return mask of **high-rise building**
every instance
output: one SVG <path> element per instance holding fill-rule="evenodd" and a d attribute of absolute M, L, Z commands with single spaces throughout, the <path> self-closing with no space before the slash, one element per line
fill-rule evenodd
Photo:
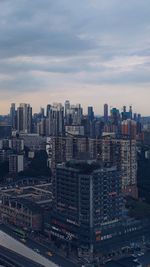
<path fill-rule="evenodd" d="M 104 163 L 110 163 L 117 166 L 117 167 L 121 172 L 121 182 L 122 192 L 126 194 L 130 195 L 136 198 L 137 198 L 138 194 L 137 189 L 137 155 L 136 144 L 136 140 L 128 139 L 117 139 L 110 137 L 106 137 L 102 139 L 101 150 L 101 158 Z"/>
<path fill-rule="evenodd" d="M 20 154 L 21 155 L 15 154 L 13 154 L 9 156 L 9 173 L 12 174 L 16 174 L 24 170 L 24 155 Z"/>
<path fill-rule="evenodd" d="M 40 135 L 45 136 L 46 134 L 46 118 L 42 117 L 44 118 L 40 118 L 42 119 L 37 123 L 37 133 Z"/>
<path fill-rule="evenodd" d="M 111 111 L 111 120 L 112 124 L 117 125 L 119 124 L 120 117 L 120 113 L 118 109 L 116 108 L 112 108 Z"/>
<path fill-rule="evenodd" d="M 71 101 L 67 100 L 65 102 L 65 117 L 66 119 L 67 111 L 68 110 L 70 109 L 70 102 Z"/>
<path fill-rule="evenodd" d="M 126 106 L 123 106 L 123 112 L 121 113 L 122 115 L 122 119 L 123 121 L 128 119 L 132 119 L 133 115 L 132 108 L 132 106 L 129 107 L 129 111 L 126 111 Z"/>
<path fill-rule="evenodd" d="M 48 165 L 52 170 L 54 173 L 57 163 L 60 163 L 68 161 L 74 159 L 88 159 L 90 154 L 88 148 L 89 150 L 88 139 L 85 137 L 78 137 L 67 135 L 69 136 L 57 136 L 47 137 L 47 144 L 46 148 L 48 156 Z"/>
<path fill-rule="evenodd" d="M 94 117 L 94 113 L 93 108 L 94 107 L 90 106 L 88 108 L 88 119 L 91 121 L 93 121 Z"/>
<path fill-rule="evenodd" d="M 15 103 L 12 103 L 10 109 L 10 115 L 11 125 L 13 130 L 16 129 L 16 114 Z"/>
<path fill-rule="evenodd" d="M 84 126 L 82 125 L 66 125 L 65 127 L 65 131 L 66 135 L 69 134 L 77 136 L 84 136 Z"/>
<path fill-rule="evenodd" d="M 81 106 L 81 104 L 78 104 L 74 105 L 70 105 L 70 108 L 66 109 L 66 124 L 69 125 L 81 125 L 81 123 L 83 115 L 83 110 Z"/>
<path fill-rule="evenodd" d="M 28 104 L 22 103 L 24 104 L 20 104 L 20 105 L 17 109 L 17 129 L 19 132 L 30 133 L 32 132 L 32 107 Z"/>
<path fill-rule="evenodd" d="M 128 119 L 123 121 L 122 120 L 121 127 L 121 131 L 122 135 L 126 135 L 127 136 L 131 139 L 136 139 L 137 129 L 137 124 L 134 120 Z"/>
<path fill-rule="evenodd" d="M 49 115 L 49 112 L 51 108 L 51 106 L 52 105 L 48 104 L 46 110 L 46 117 L 50 116 Z"/>
<path fill-rule="evenodd" d="M 41 106 L 40 111 L 41 118 L 44 118 L 44 114 L 45 112 L 44 107 L 43 109 Z"/>
<path fill-rule="evenodd" d="M 24 140 L 20 138 L 14 137 L 10 139 L 9 142 L 9 148 L 12 149 L 13 152 L 15 153 L 19 153 L 23 152 L 24 148 Z"/>
<path fill-rule="evenodd" d="M 52 136 L 60 136 L 58 135 L 62 136 L 64 133 L 64 106 L 63 108 L 62 104 L 58 103 L 54 103 L 53 106 L 51 106 L 48 112 L 48 134 Z"/>
<path fill-rule="evenodd" d="M 72 247 L 77 250 L 79 255 L 86 252 L 87 257 L 91 258 L 98 247 L 102 245 L 106 240 L 111 239 L 118 234 L 117 231 L 119 232 L 118 226 L 121 222 L 122 218 L 123 203 L 121 195 L 120 173 L 115 167 L 107 168 L 101 168 L 98 163 L 94 162 L 74 161 L 76 162 L 69 162 L 66 164 L 57 165 L 56 174 L 54 180 L 54 208 L 51 217 L 50 234 L 52 239 L 61 241 L 64 245 Z"/>
<path fill-rule="evenodd" d="M 104 104 L 104 122 L 107 123 L 108 119 L 108 104 Z"/>
<path fill-rule="evenodd" d="M 132 119 L 132 106 L 130 106 L 129 109 L 129 115 L 130 113 L 129 118 Z"/>

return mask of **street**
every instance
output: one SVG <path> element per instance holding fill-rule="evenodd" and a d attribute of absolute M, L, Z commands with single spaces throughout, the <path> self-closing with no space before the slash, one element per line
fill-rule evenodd
<path fill-rule="evenodd" d="M 38 253 L 39 252 L 40 254 L 48 259 L 59 266 L 64 267 L 75 267 L 80 266 L 72 262 L 68 259 L 57 254 L 57 251 L 52 251 L 47 247 L 44 245 L 40 244 L 34 240 L 28 239 L 25 241 L 21 240 L 10 228 L 5 225 L 1 224 L 0 226 L 0 230 L 1 230 L 8 234 L 17 240 L 24 243 L 24 245 L 25 245 L 30 248 L 34 250 L 34 251 Z"/>

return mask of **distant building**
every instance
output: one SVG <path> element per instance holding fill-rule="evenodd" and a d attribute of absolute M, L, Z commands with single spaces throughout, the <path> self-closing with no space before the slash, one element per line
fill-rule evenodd
<path fill-rule="evenodd" d="M 66 122 L 66 125 L 81 125 L 82 118 L 83 114 L 83 110 L 81 106 L 81 104 L 78 104 L 74 105 L 70 105 L 70 106 L 69 108 L 69 104 L 66 110 L 66 114 L 65 118 Z"/>
<path fill-rule="evenodd" d="M 12 130 L 12 126 L 10 124 L 6 123 L 4 123 L 0 122 L 0 139 L 9 138 L 11 137 Z"/>
<path fill-rule="evenodd" d="M 17 109 L 17 128 L 18 132 L 29 133 L 33 132 L 32 131 L 32 107 L 28 104 L 22 103 Z"/>
<path fill-rule="evenodd" d="M 12 129 L 15 130 L 16 128 L 16 112 L 15 103 L 12 103 L 10 109 L 10 117 Z"/>
<path fill-rule="evenodd" d="M 136 139 L 137 129 L 137 124 L 134 120 L 128 119 L 123 121 L 122 120 L 121 127 L 121 131 L 122 135 L 126 135 L 127 136 L 131 139 Z"/>
<path fill-rule="evenodd" d="M 94 117 L 94 113 L 93 108 L 94 107 L 90 106 L 88 108 L 88 119 L 91 121 L 93 121 Z"/>
<path fill-rule="evenodd" d="M 48 135 L 47 134 L 46 129 L 46 118 L 42 118 L 40 121 L 40 122 L 37 123 L 37 134 L 44 136 Z"/>
<path fill-rule="evenodd" d="M 13 154 L 9 156 L 9 173 L 12 174 L 16 174 L 24 170 L 24 155 Z"/>
<path fill-rule="evenodd" d="M 20 136 L 20 138 L 24 140 L 24 145 L 29 148 L 29 149 L 33 151 L 40 150 L 45 150 L 46 146 L 46 137 L 41 136 L 38 134 L 27 134 L 21 133 Z"/>
<path fill-rule="evenodd" d="M 64 107 L 59 103 L 54 103 L 52 107 L 51 105 L 48 110 L 48 116 L 47 121 L 48 125 L 48 135 L 55 136 L 60 136 L 64 134 Z"/>
<path fill-rule="evenodd" d="M 9 141 L 9 148 L 11 149 L 16 153 L 22 153 L 20 152 L 24 151 L 24 140 L 20 138 L 14 137 L 15 138 L 11 138 Z"/>
<path fill-rule="evenodd" d="M 104 104 L 104 122 L 107 123 L 108 121 L 108 104 Z"/>
<path fill-rule="evenodd" d="M 66 134 L 69 134 L 77 136 L 84 136 L 84 126 L 80 125 L 71 125 L 69 126 L 65 126 L 65 130 Z"/>

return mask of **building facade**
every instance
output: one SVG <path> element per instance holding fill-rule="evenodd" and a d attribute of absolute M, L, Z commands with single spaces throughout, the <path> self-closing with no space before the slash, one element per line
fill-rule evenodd
<path fill-rule="evenodd" d="M 117 234 L 117 228 L 120 224 L 122 219 L 123 202 L 121 192 L 120 173 L 115 167 L 107 168 L 102 168 L 96 163 L 90 163 L 78 161 L 69 163 L 58 165 L 56 169 L 56 174 L 53 182 L 54 186 L 53 190 L 54 196 L 54 209 L 50 221 L 49 233 L 51 238 L 57 242 L 63 243 L 75 248 L 81 254 L 86 252 L 89 257 L 92 257 L 98 247 L 102 244 L 103 240 L 110 239 Z"/>

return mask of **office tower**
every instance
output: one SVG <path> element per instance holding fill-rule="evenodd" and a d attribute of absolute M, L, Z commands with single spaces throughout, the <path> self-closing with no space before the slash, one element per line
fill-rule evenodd
<path fill-rule="evenodd" d="M 75 105 L 70 105 L 70 108 L 66 110 L 66 124 L 69 125 L 81 125 L 83 114 L 83 110 L 81 106 L 81 104 L 77 104 Z"/>
<path fill-rule="evenodd" d="M 104 122 L 99 119 L 100 120 L 96 120 L 95 123 L 95 136 L 96 138 L 100 138 L 101 137 L 104 125 Z"/>
<path fill-rule="evenodd" d="M 137 117 L 137 121 L 140 122 L 141 122 L 141 114 L 138 114 Z"/>
<path fill-rule="evenodd" d="M 141 114 L 138 114 L 137 117 L 137 133 L 138 135 L 142 133 L 142 127 L 141 118 Z"/>
<path fill-rule="evenodd" d="M 12 129 L 16 129 L 16 114 L 15 103 L 13 103 L 11 104 L 10 113 L 10 117 Z"/>
<path fill-rule="evenodd" d="M 108 104 L 104 104 L 104 122 L 107 123 L 108 119 Z"/>
<path fill-rule="evenodd" d="M 24 170 L 24 155 L 21 155 L 13 154 L 9 156 L 9 173 L 12 174 L 16 174 Z"/>
<path fill-rule="evenodd" d="M 17 108 L 17 128 L 18 132 L 22 132 L 21 131 L 23 132 L 24 129 L 23 124 L 23 106 L 22 108 L 21 106 Z"/>
<path fill-rule="evenodd" d="M 119 231 L 118 226 L 122 220 L 122 215 L 123 203 L 121 195 L 120 174 L 115 167 L 107 168 L 101 168 L 99 164 L 95 162 L 89 163 L 85 161 L 76 161 L 63 164 L 57 165 L 56 174 L 54 180 L 54 186 L 53 190 L 54 196 L 54 204 L 53 211 L 51 215 L 51 223 L 50 228 L 51 240 L 60 241 L 69 249 L 73 248 L 77 251 L 79 256 L 80 256 L 86 253 L 86 258 L 90 260 L 92 259 L 95 252 L 105 241 L 111 239 L 115 236 L 117 236 Z"/>
<path fill-rule="evenodd" d="M 123 106 L 123 110 L 121 114 L 122 116 L 122 120 L 125 120 L 129 118 L 129 115 L 127 111 L 126 110 L 126 106 Z"/>
<path fill-rule="evenodd" d="M 50 116 L 49 115 L 49 112 L 51 108 L 51 106 L 52 105 L 48 104 L 46 110 L 46 117 Z"/>
<path fill-rule="evenodd" d="M 70 109 L 70 102 L 71 101 L 67 100 L 65 102 L 65 117 L 66 119 L 67 111 L 68 110 Z"/>
<path fill-rule="evenodd" d="M 42 117 L 44 118 L 41 118 L 40 122 L 37 123 L 37 133 L 40 135 L 45 136 L 46 134 L 46 118 Z"/>
<path fill-rule="evenodd" d="M 112 124 L 116 125 L 116 127 L 119 123 L 120 119 L 120 114 L 118 109 L 116 108 L 112 108 L 111 111 L 111 120 Z"/>
<path fill-rule="evenodd" d="M 44 117 L 44 111 L 45 113 L 44 108 L 41 107 L 40 110 L 40 114 L 43 119 Z"/>
<path fill-rule="evenodd" d="M 137 120 L 137 115 L 138 114 L 134 113 L 133 118 L 136 122 Z"/>
<path fill-rule="evenodd" d="M 132 108 L 132 106 L 129 107 L 129 111 L 127 113 L 126 108 L 126 106 L 123 106 L 123 112 L 121 113 L 122 115 L 122 120 L 132 119 L 133 115 Z"/>
<path fill-rule="evenodd" d="M 129 109 L 129 118 L 132 119 L 132 106 L 130 106 Z"/>
<path fill-rule="evenodd" d="M 126 106 L 123 106 L 123 111 L 125 114 L 126 110 Z"/>
<path fill-rule="evenodd" d="M 31 108 L 29 104 L 22 103 L 24 104 L 20 104 L 20 105 L 17 109 L 17 129 L 19 132 L 30 133 L 31 133 L 32 129 L 32 106 Z"/>
<path fill-rule="evenodd" d="M 128 119 L 123 121 L 122 120 L 121 127 L 121 131 L 122 135 L 125 135 L 131 139 L 136 139 L 137 129 L 137 124 L 134 120 Z"/>
<path fill-rule="evenodd" d="M 94 113 L 93 108 L 94 107 L 90 106 L 88 108 L 88 119 L 91 121 L 93 121 L 94 117 Z"/>
<path fill-rule="evenodd" d="M 64 133 L 64 106 L 63 108 L 62 104 L 58 103 L 54 103 L 53 106 L 51 106 L 48 112 L 48 128 L 49 126 L 48 131 L 49 135 L 53 136 L 57 136 L 65 134 Z"/>

